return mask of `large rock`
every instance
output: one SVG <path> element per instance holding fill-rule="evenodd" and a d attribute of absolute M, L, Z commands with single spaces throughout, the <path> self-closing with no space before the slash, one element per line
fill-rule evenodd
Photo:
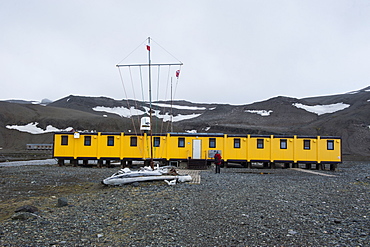
<path fill-rule="evenodd" d="M 68 206 L 68 199 L 64 197 L 60 197 L 62 198 L 58 198 L 57 205 L 55 206 L 60 207 Z"/>
<path fill-rule="evenodd" d="M 29 212 L 18 212 L 14 214 L 11 218 L 13 220 L 21 220 L 36 219 L 37 217 L 38 216 L 34 214 Z"/>
<path fill-rule="evenodd" d="M 17 212 L 24 212 L 35 213 L 39 211 L 37 207 L 30 205 L 25 205 L 20 207 L 19 207 L 14 211 Z"/>

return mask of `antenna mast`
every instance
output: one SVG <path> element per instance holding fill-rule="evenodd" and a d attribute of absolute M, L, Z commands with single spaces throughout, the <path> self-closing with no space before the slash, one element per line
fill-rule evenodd
<path fill-rule="evenodd" d="M 150 165 L 152 169 L 153 170 L 154 170 L 153 153 L 153 143 L 152 122 L 152 99 L 151 80 L 151 57 L 150 41 L 150 37 L 148 37 L 148 42 L 147 46 L 148 54 L 148 66 L 149 72 L 148 70 L 149 79 L 148 77 L 149 83 L 149 92 L 150 110 Z"/>
<path fill-rule="evenodd" d="M 156 66 L 160 67 L 161 66 L 165 66 L 178 65 L 182 66 L 184 64 L 180 62 L 178 63 L 156 63 L 152 64 L 151 61 L 151 46 L 150 48 L 151 43 L 151 39 L 149 36 L 147 39 L 147 43 L 146 47 L 148 52 L 148 63 L 146 64 L 117 64 L 116 67 L 135 67 L 148 66 L 149 71 L 148 72 L 149 93 L 150 119 L 150 128 L 149 132 L 150 138 L 150 165 L 153 170 L 154 170 L 153 143 L 152 122 L 152 96 L 151 67 Z M 172 90 L 172 77 L 171 79 L 171 92 Z M 172 98 L 171 100 L 171 106 L 172 104 Z M 172 96 L 172 91 L 171 93 L 171 98 Z"/>

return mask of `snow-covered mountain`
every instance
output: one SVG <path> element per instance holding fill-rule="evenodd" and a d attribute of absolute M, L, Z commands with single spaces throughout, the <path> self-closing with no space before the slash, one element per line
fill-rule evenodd
<path fill-rule="evenodd" d="M 152 113 L 154 117 L 154 132 L 166 132 L 170 131 L 181 132 L 201 132 L 234 134 L 282 134 L 343 136 L 343 151 L 344 155 L 370 156 L 370 86 L 364 89 L 343 94 L 298 99 L 285 97 L 276 97 L 264 101 L 243 105 L 216 104 L 196 103 L 185 101 L 176 101 L 172 102 L 164 101 L 152 103 Z M 87 97 L 71 95 L 56 101 L 41 105 L 22 102 L 0 102 L 0 146 L 7 150 L 25 150 L 25 143 L 52 143 L 52 132 L 59 130 L 100 131 L 112 131 L 137 132 L 139 128 L 138 124 L 141 117 L 149 114 L 149 103 L 132 100 L 116 100 L 104 97 Z"/>

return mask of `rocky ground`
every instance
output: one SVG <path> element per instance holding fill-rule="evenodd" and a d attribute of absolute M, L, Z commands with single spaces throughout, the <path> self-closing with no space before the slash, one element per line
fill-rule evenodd
<path fill-rule="evenodd" d="M 0 207 L 0 246 L 7 246 L 370 246 L 370 162 L 343 162 L 336 172 L 322 171 L 317 172 L 336 176 L 325 176 L 289 169 L 273 169 L 222 168 L 220 175 L 210 170 L 201 172 L 201 184 L 181 184 L 170 186 L 163 182 L 150 182 L 119 187 L 109 187 L 99 184 L 102 179 L 114 173 L 116 169 L 103 168 L 61 167 L 50 165 L 0 167 L 1 200 Z M 14 213 L 16 209 L 25 205 L 31 205 L 39 209 L 33 214 Z M 66 198 L 68 206 L 57 205 L 59 198 Z"/>

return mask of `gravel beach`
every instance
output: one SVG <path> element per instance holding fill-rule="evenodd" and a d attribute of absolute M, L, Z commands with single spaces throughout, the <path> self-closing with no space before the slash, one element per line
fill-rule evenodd
<path fill-rule="evenodd" d="M 221 174 L 215 174 L 213 170 L 200 171 L 201 180 L 200 184 L 179 184 L 170 187 L 163 181 L 151 182 L 113 187 L 101 185 L 100 181 L 116 172 L 119 168 L 109 168 L 59 167 L 55 165 L 39 165 L 0 167 L 0 183 L 1 189 L 0 202 L 0 246 L 7 246 L 370 246 L 370 162 L 343 162 L 335 172 L 310 170 L 322 174 L 335 175 L 325 176 L 292 169 L 269 169 L 221 168 Z M 15 209 L 27 205 L 35 206 L 39 211 L 27 214 L 25 219 L 17 219 Z M 59 198 L 64 198 L 68 205 L 64 206 L 57 205 Z"/>

